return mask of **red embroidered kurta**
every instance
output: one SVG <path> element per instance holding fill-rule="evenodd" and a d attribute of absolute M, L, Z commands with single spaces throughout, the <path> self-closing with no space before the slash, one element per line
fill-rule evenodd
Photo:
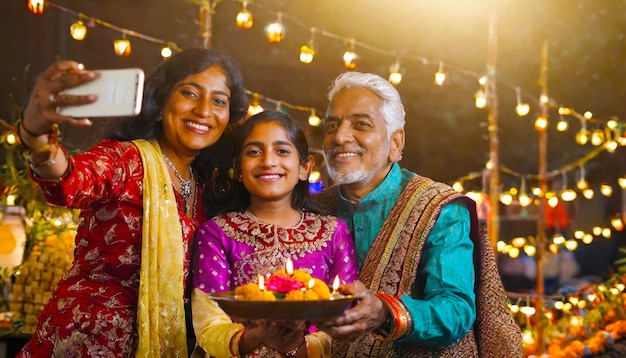
<path fill-rule="evenodd" d="M 130 142 L 121 142 L 105 140 L 87 152 L 74 156 L 68 172 L 58 184 L 32 177 L 40 184 L 48 203 L 62 206 L 81 209 L 76 238 L 76 246 L 73 265 L 60 282 L 50 300 L 41 313 L 37 331 L 17 357 L 133 357 L 137 341 L 136 322 L 138 296 L 143 205 L 142 191 L 143 167 L 138 149 Z M 205 220 L 200 200 L 195 203 L 196 218 L 192 219 L 185 215 L 182 197 L 175 191 L 181 222 L 185 254 L 184 273 L 185 282 L 188 275 L 189 265 L 189 244 L 199 224 Z"/>

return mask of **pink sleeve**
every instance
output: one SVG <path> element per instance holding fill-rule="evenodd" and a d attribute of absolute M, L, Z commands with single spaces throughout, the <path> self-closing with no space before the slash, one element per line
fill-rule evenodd
<path fill-rule="evenodd" d="M 333 236 L 332 251 L 332 266 L 330 270 L 330 284 L 335 277 L 338 274 L 340 278 L 344 283 L 349 283 L 358 279 L 358 263 L 355 248 L 354 241 L 351 235 L 348 227 L 346 223 L 337 218 L 338 226 Z"/>
<path fill-rule="evenodd" d="M 212 220 L 208 220 L 197 231 L 194 239 L 193 276 L 193 288 L 198 288 L 207 293 L 217 293 L 232 290 L 232 270 L 226 253 L 230 250 L 229 240 L 219 226 Z"/>

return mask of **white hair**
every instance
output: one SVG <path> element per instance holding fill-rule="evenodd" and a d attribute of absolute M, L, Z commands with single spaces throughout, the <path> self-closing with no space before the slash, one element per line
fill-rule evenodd
<path fill-rule="evenodd" d="M 405 125 L 405 111 L 398 91 L 390 82 L 379 76 L 371 73 L 351 72 L 346 72 L 336 77 L 330 87 L 328 94 L 329 101 L 331 101 L 336 94 L 343 89 L 352 88 L 363 88 L 369 90 L 382 99 L 379 110 L 384 119 L 387 131 L 388 140 L 393 132 L 399 129 L 403 129 Z"/>

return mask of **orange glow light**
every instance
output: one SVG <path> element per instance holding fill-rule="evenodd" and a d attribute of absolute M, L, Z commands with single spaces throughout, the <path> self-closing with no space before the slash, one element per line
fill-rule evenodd
<path fill-rule="evenodd" d="M 40 15 L 43 13 L 44 7 L 44 0 L 28 0 L 28 8 L 33 14 Z"/>

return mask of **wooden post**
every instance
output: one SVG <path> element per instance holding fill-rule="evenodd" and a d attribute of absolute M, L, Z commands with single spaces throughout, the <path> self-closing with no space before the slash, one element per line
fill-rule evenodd
<path fill-rule="evenodd" d="M 547 124 L 546 129 L 538 131 L 538 161 L 539 185 L 544 195 L 540 199 L 537 221 L 536 252 L 536 291 L 537 295 L 536 308 L 535 325 L 537 332 L 537 337 L 538 356 L 544 352 L 544 328 L 541 323 L 541 319 L 544 313 L 544 285 L 543 268 L 544 256 L 547 242 L 545 232 L 545 208 L 547 204 L 547 200 L 544 194 L 548 191 L 547 180 Z M 549 102 L 548 91 L 548 41 L 545 41 L 542 48 L 541 57 L 541 66 L 539 80 L 539 84 L 541 88 L 541 97 L 540 102 L 541 116 L 545 117 L 546 122 L 548 122 L 548 106 Z"/>
<path fill-rule="evenodd" d="M 202 0 L 201 3 L 199 13 L 200 37 L 202 40 L 202 47 L 206 49 L 212 49 L 212 17 L 214 9 L 216 4 L 219 0 Z"/>
<path fill-rule="evenodd" d="M 498 100 L 496 88 L 497 36 L 497 16 L 494 10 L 490 18 L 489 24 L 487 54 L 487 81 L 485 88 L 488 104 L 488 124 L 489 146 L 489 155 L 491 166 L 489 169 L 489 201 L 491 208 L 491 213 L 489 219 L 489 234 L 494 252 L 499 236 L 500 221 L 499 218 L 499 198 L 500 194 L 499 167 L 499 149 L 498 126 Z"/>

